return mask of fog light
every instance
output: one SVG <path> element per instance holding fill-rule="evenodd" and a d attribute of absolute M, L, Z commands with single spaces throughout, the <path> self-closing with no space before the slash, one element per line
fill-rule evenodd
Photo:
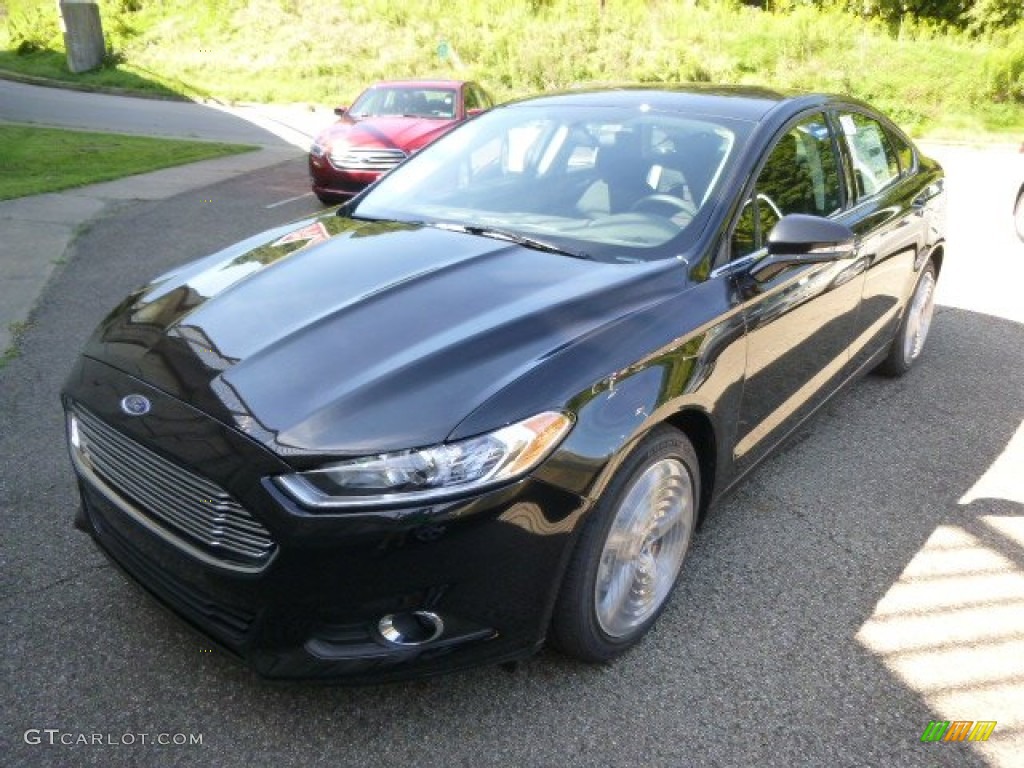
<path fill-rule="evenodd" d="M 419 646 L 434 641 L 442 635 L 444 630 L 444 624 L 440 616 L 432 612 L 420 610 L 411 612 L 385 615 L 378 623 L 378 630 L 382 638 L 392 644 L 405 647 Z"/>

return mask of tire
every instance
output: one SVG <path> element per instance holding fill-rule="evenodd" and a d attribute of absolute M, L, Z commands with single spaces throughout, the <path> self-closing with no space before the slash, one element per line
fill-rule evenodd
<path fill-rule="evenodd" d="M 571 559 L 552 615 L 551 644 L 568 655 L 587 662 L 607 662 L 636 645 L 651 628 L 667 603 L 689 548 L 696 524 L 700 485 L 699 466 L 694 448 L 684 434 L 667 426 L 658 426 L 638 444 L 621 465 L 585 525 Z"/>
<path fill-rule="evenodd" d="M 936 272 L 934 264 L 930 260 L 922 270 L 912 295 L 905 309 L 904 314 L 886 359 L 876 369 L 878 373 L 891 377 L 899 377 L 906 373 L 920 357 L 930 328 L 934 309 L 934 295 L 936 280 Z"/>

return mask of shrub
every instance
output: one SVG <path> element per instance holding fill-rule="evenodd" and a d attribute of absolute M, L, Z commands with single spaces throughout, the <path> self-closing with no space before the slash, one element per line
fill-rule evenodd
<path fill-rule="evenodd" d="M 60 46 L 61 34 L 56 16 L 52 9 L 28 8 L 24 12 L 11 14 L 7 21 L 8 32 L 11 48 L 19 55 L 26 55 L 45 50 L 51 50 Z"/>

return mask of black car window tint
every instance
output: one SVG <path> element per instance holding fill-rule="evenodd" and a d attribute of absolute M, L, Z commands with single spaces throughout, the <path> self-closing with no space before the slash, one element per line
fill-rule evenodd
<path fill-rule="evenodd" d="M 796 213 L 827 216 L 838 210 L 840 195 L 838 167 L 827 128 L 822 117 L 798 124 L 779 141 L 762 170 L 757 183 L 757 196 L 762 230 L 765 235 L 781 216 Z"/>
<path fill-rule="evenodd" d="M 911 174 L 915 166 L 915 162 L 913 150 L 907 140 L 894 131 L 887 130 L 886 134 L 898 158 L 901 178 Z"/>
<path fill-rule="evenodd" d="M 740 212 L 732 237 L 732 253 L 734 258 L 745 256 L 761 247 L 773 227 L 783 216 L 794 213 L 829 216 L 841 208 L 841 187 L 839 165 L 828 124 L 823 114 L 816 114 L 792 127 L 774 146 L 758 176 L 753 198 L 745 203 Z"/>
<path fill-rule="evenodd" d="M 759 248 L 756 226 L 755 214 L 756 210 L 752 199 L 747 199 L 743 205 L 732 235 L 731 247 L 734 258 L 739 258 L 753 252 Z"/>
<path fill-rule="evenodd" d="M 838 212 L 842 203 L 840 167 L 831 132 L 823 115 L 819 115 L 814 118 L 803 122 L 796 128 L 796 134 L 800 147 L 800 153 L 810 174 L 812 189 L 812 208 L 801 212 L 827 217 Z"/>
<path fill-rule="evenodd" d="M 839 116 L 852 162 L 856 187 L 857 199 L 860 200 L 878 193 L 900 177 L 900 164 L 896 153 L 887 134 L 877 121 L 860 113 L 846 113 Z"/>

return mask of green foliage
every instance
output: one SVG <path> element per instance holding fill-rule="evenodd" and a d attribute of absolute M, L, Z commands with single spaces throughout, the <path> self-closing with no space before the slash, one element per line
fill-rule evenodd
<path fill-rule="evenodd" d="M 987 95 L 992 101 L 999 103 L 1024 104 L 1024 22 L 1020 22 L 1006 34 L 1005 44 L 990 50 L 986 55 L 984 60 Z"/>
<path fill-rule="evenodd" d="M 409 77 L 463 77 L 479 80 L 501 100 L 547 90 L 597 83 L 711 81 L 842 92 L 867 99 L 890 112 L 909 130 L 943 136 L 981 130 L 1024 130 L 1024 100 L 1020 87 L 1021 26 L 1004 27 L 1021 0 L 748 0 L 585 0 L 337 0 L 323 5 L 291 0 L 100 0 L 107 42 L 121 58 L 115 69 L 104 69 L 97 77 L 149 80 L 191 94 L 208 94 L 223 100 L 348 104 L 369 81 Z M 52 0 L 18 0 L 20 13 L 33 6 L 53 14 Z M 20 58 L 18 68 L 41 65 L 43 53 Z M 443 59 L 437 50 L 443 40 L 451 53 Z M 11 67 L 0 50 L 0 67 Z"/>
<path fill-rule="evenodd" d="M 111 46 L 108 45 L 104 54 L 102 61 L 102 66 L 107 69 L 115 69 L 126 62 L 126 57 L 123 52 L 115 49 Z"/>
<path fill-rule="evenodd" d="M 1010 28 L 1024 17 L 1024 4 L 1019 0 L 842 0 L 840 7 L 866 18 L 879 19 L 897 30 L 908 22 L 925 21 L 935 25 L 969 30 L 978 35 Z M 827 0 L 817 0 L 818 5 L 825 5 Z"/>
<path fill-rule="evenodd" d="M 978 34 L 992 33 L 1001 30 L 1010 30 L 1017 24 L 1016 36 L 1019 41 L 1021 32 L 1019 22 L 1024 22 L 1024 2 L 1020 0 L 976 0 L 964 15 L 970 30 Z"/>
<path fill-rule="evenodd" d="M 55 48 L 62 44 L 60 28 L 56 16 L 51 10 L 37 7 L 28 7 L 21 11 L 11 9 L 7 22 L 9 45 L 18 55 L 27 55 L 40 51 Z"/>

